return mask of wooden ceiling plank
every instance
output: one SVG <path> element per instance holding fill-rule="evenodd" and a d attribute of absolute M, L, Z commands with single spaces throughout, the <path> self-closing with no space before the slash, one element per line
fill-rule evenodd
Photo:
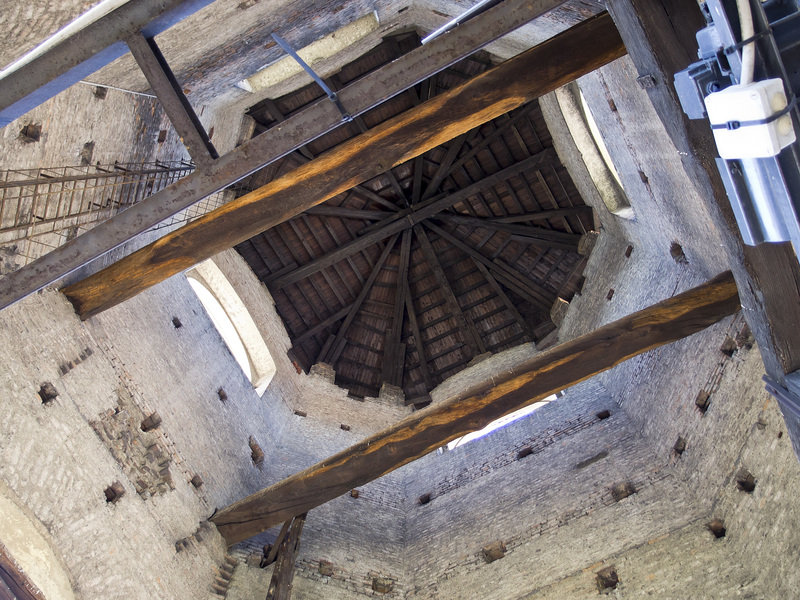
<path fill-rule="evenodd" d="M 318 324 L 310 328 L 292 340 L 292 344 L 301 344 L 316 336 L 326 329 L 345 317 L 351 308 L 348 306 L 343 308 Z"/>
<path fill-rule="evenodd" d="M 484 331 L 484 335 L 488 336 L 498 332 L 504 329 L 517 325 L 517 323 L 514 319 L 510 321 L 507 321 L 499 324 L 488 329 Z M 525 335 L 523 331 L 522 333 L 523 337 Z"/>
<path fill-rule="evenodd" d="M 473 260 L 480 270 L 494 291 L 519 325 L 522 331 L 525 335 L 528 341 L 533 341 L 535 337 L 534 333 L 530 326 L 514 304 L 507 295 L 501 286 L 484 264 L 474 259 Z"/>
<path fill-rule="evenodd" d="M 479 153 L 482 149 L 487 148 L 489 144 L 502 134 L 511 126 L 525 117 L 528 112 L 536 104 L 531 104 L 526 107 L 521 109 L 507 121 L 500 126 L 495 126 L 494 130 L 480 140 L 476 146 L 474 146 L 451 165 L 449 175 L 455 170 L 462 166 L 469 160 Z"/>
<path fill-rule="evenodd" d="M 538 181 L 545 191 L 545 194 L 551 204 L 553 209 L 558 209 L 560 206 L 557 201 L 545 179 L 541 171 L 542 170 L 536 170 L 536 176 Z M 565 215 L 561 220 L 568 232 L 572 233 L 572 229 Z M 524 180 L 524 173 L 522 177 Z"/>
<path fill-rule="evenodd" d="M 548 298 L 548 294 L 538 286 L 514 269 L 505 265 L 502 261 L 489 259 L 479 252 L 470 247 L 462 241 L 430 221 L 426 221 L 425 225 L 430 228 L 452 244 L 463 251 L 469 256 L 481 263 L 494 273 L 495 277 L 526 299 L 534 306 L 549 313 L 550 308 L 554 299 Z"/>
<path fill-rule="evenodd" d="M 554 218 L 558 218 L 564 216 L 574 216 L 578 217 L 583 214 L 592 214 L 593 210 L 590 206 L 573 206 L 569 208 L 563 208 L 518 214 L 510 215 L 506 217 L 493 218 L 497 222 L 513 224 L 522 222 L 546 220 Z"/>
<path fill-rule="evenodd" d="M 464 306 L 465 310 L 472 308 L 481 304 L 484 304 L 498 297 L 495 291 L 493 291 L 487 295 L 477 299 L 469 303 Z"/>
<path fill-rule="evenodd" d="M 507 235 L 503 240 L 491 254 L 491 258 L 494 260 L 500 256 L 514 240 L 514 235 Z M 524 244 L 520 244 L 519 252 L 520 256 L 525 250 L 527 246 Z M 510 260 L 510 264 L 515 264 L 515 260 Z M 519 256 L 516 257 L 518 260 Z"/>
<path fill-rule="evenodd" d="M 438 301 L 434 302 L 423 307 L 418 311 L 418 315 L 424 314 L 447 303 L 445 299 L 443 298 Z M 429 324 L 425 324 L 425 328 L 429 327 Z"/>
<path fill-rule="evenodd" d="M 288 223 L 297 237 L 312 259 L 314 256 L 314 250 L 308 240 L 308 237 L 301 232 L 297 224 L 297 219 L 303 220 L 308 227 L 307 221 L 304 215 L 300 215 L 294 219 L 289 220 Z M 338 285 L 335 285 L 330 276 L 324 269 L 319 272 L 339 302 L 340 306 L 346 306 L 350 303 L 342 296 Z M 309 226 L 308 228 L 311 235 L 322 249 L 322 246 L 314 233 L 313 229 Z M 313 280 L 308 280 L 313 284 Z M 322 294 L 317 290 L 318 293 Z"/>
<path fill-rule="evenodd" d="M 472 395 L 457 395 L 408 416 L 390 427 L 311 467 L 216 512 L 211 518 L 228 544 L 233 544 L 274 526 L 295 514 L 308 511 L 426 455 L 452 440 L 479 429 L 496 419 L 587 379 L 641 353 L 681 339 L 701 330 L 740 310 L 739 296 L 731 274 L 727 271 L 704 284 L 541 353 L 498 377 L 493 377 L 469 390 Z"/>
<path fill-rule="evenodd" d="M 349 281 L 342 268 L 339 264 L 334 264 L 333 267 L 339 277 L 346 288 L 351 297 L 355 298 L 357 294 L 354 291 Z M 336 247 L 340 246 L 339 238 L 328 219 L 318 218 L 319 222 L 327 232 Z M 358 279 L 359 284 L 363 286 L 364 280 L 359 271 L 356 267 L 351 257 L 348 257 L 346 260 Z"/>
<path fill-rule="evenodd" d="M 557 297 L 561 297 L 567 287 L 574 278 L 581 275 L 588 262 L 588 256 L 582 256 L 573 266 L 569 273 L 562 282 L 557 291 Z"/>
<path fill-rule="evenodd" d="M 502 313 L 508 310 L 506 306 L 500 306 L 494 309 L 480 315 L 476 320 L 486 320 L 492 317 Z"/>
<path fill-rule="evenodd" d="M 573 205 L 569 195 L 558 173 L 557 169 L 553 168 L 553 173 L 562 191 L 564 199 L 568 207 L 573 207 Z M 579 226 L 579 230 L 584 234 L 588 231 L 581 219 L 578 219 Z M 591 226 L 590 229 L 594 229 Z"/>
<path fill-rule="evenodd" d="M 327 354 L 321 362 L 325 362 L 335 367 L 336 359 L 340 356 L 343 349 L 343 344 L 346 340 L 345 336 L 349 328 L 356 316 L 360 308 L 370 291 L 383 265 L 387 259 L 399 236 L 399 233 L 394 233 L 386 245 L 380 257 L 355 301 L 351 306 L 349 313 L 340 327 L 336 335 L 336 339 L 332 346 L 332 350 Z"/>
<path fill-rule="evenodd" d="M 461 332 L 463 340 L 474 356 L 481 354 L 480 344 L 478 340 L 479 336 L 475 330 L 468 323 L 463 313 L 451 287 L 426 234 L 421 225 L 415 225 L 413 229 L 415 235 L 420 243 L 420 246 L 427 261 L 431 267 L 435 277 L 439 283 L 447 304 L 450 315 L 454 318 Z"/>
<path fill-rule="evenodd" d="M 509 348 L 513 347 L 518 340 L 524 339 L 524 333 L 518 333 L 508 338 L 507 338 L 490 345 L 489 347 L 490 351 L 495 352 L 499 349 L 505 346 Z"/>
<path fill-rule="evenodd" d="M 299 285 L 295 286 L 297 290 L 303 297 L 319 320 L 324 320 L 318 309 L 318 306 L 328 306 L 315 281 L 307 280 L 307 284 L 320 300 L 319 304 L 315 302 L 311 302 L 304 289 Z M 283 230 L 284 226 L 291 227 L 291 223 L 282 223 L 270 230 L 278 234 L 278 235 L 289 250 L 295 261 L 299 262 L 301 259 L 295 250 L 294 245 L 290 244 Z M 274 286 L 274 280 L 270 280 L 272 281 L 273 290 L 278 291 Z"/>
<path fill-rule="evenodd" d="M 346 275 L 342 266 L 337 263 L 333 265 L 333 268 L 351 298 L 355 298 L 357 295 L 354 291 L 349 279 Z M 328 219 L 317 217 L 316 220 L 319 226 L 327 232 L 334 244 L 334 247 L 338 247 L 339 243 L 337 241 L 338 237 L 335 232 Z M 303 219 L 309 228 L 311 228 L 310 220 L 304 212 Z M 325 251 L 322 241 L 319 237 L 315 236 L 321 248 Z M 352 268 L 353 266 L 351 257 L 348 257 L 348 263 Z M 359 282 L 363 285 L 363 278 L 359 278 Z M 343 302 L 344 306 L 350 302 Z"/>
<path fill-rule="evenodd" d="M 456 370 L 468 363 L 472 360 L 470 356 L 462 356 L 462 358 L 455 362 L 449 364 L 444 367 L 437 369 L 433 372 L 433 377 L 442 377 L 442 379 L 447 379 L 441 376 L 448 371 Z"/>
<path fill-rule="evenodd" d="M 549 284 L 553 275 L 563 262 L 569 254 L 566 252 L 561 252 L 559 256 L 553 262 L 553 263 L 548 270 L 545 276 L 541 279 Z M 557 289 L 554 285 L 553 287 Z"/>
<path fill-rule="evenodd" d="M 315 160 L 251 193 L 236 199 L 166 235 L 100 271 L 63 289 L 80 316 L 85 319 L 115 305 L 208 258 L 353 187 L 454 137 L 529 100 L 548 92 L 625 54 L 625 48 L 610 17 L 602 13 L 513 58 L 465 83 L 387 121 L 367 134 L 344 143 Z"/>

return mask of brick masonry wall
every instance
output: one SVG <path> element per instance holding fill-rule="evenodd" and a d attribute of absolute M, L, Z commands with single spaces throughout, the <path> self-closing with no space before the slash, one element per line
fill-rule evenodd
<path fill-rule="evenodd" d="M 89 424 L 131 397 L 137 402 L 143 400 L 108 354 L 106 345 L 98 342 L 74 314 L 64 298 L 53 292 L 44 292 L 0 313 L 0 335 L 5 351 L 0 359 L 0 385 L 4 398 L 4 415 L 0 427 L 0 478 L 46 528 L 74 580 L 80 598 L 163 598 L 206 597 L 214 570 L 222 559 L 223 546 L 218 534 L 209 531 L 202 542 L 194 539 L 183 552 L 176 552 L 175 542 L 192 534 L 210 509 L 186 479 L 175 473 L 175 489 L 146 499 L 136 493 L 135 485 Z M 59 395 L 45 405 L 38 392 L 43 382 L 50 382 Z M 119 481 L 125 493 L 117 502 L 107 502 L 104 490 Z M 59 367 L 84 353 L 90 347 L 92 354 L 64 374 Z M 169 438 L 161 430 L 158 442 L 168 448 Z M 168 450 L 176 464 L 184 459 Z"/>
<path fill-rule="evenodd" d="M 9 40 L 14 39 L 14 44 L 4 44 L 0 52 L 0 69 L 20 58 L 47 38 L 99 2 L 99 0 L 32 0 L 24 2 L 5 2 L 0 17 L 0 25 L 4 32 L 4 37 Z"/>
<path fill-rule="evenodd" d="M 695 491 L 703 518 L 667 540 L 631 551 L 627 564 L 640 570 L 637 583 L 621 584 L 620 597 L 650 592 L 669 598 L 693 597 L 726 598 L 738 594 L 751 597 L 775 597 L 792 593 L 796 582 L 783 561 L 795 554 L 799 543 L 789 522 L 798 517 L 797 492 L 800 470 L 775 401 L 767 395 L 760 380 L 764 368 L 740 314 L 682 341 L 637 357 L 598 377 L 668 472 Z M 579 81 L 638 215 L 634 222 L 615 218 L 596 205 L 603 221 L 603 233 L 585 272 L 587 280 L 583 293 L 574 298 L 561 330 L 562 341 L 697 284 L 725 268 L 714 233 L 678 163 L 678 154 L 663 150 L 671 146 L 643 92 L 635 83 L 636 73 L 626 58 Z M 704 561 L 677 561 L 680 551 L 672 551 L 670 539 L 691 545 L 695 537 L 704 543 L 691 551 L 693 557 L 708 554 Z M 726 537 L 711 544 L 703 525 L 712 517 L 725 522 Z M 743 492 L 736 483 L 743 469 L 752 474 L 757 483 L 752 493 Z M 584 597 L 574 588 L 556 588 L 540 597 Z M 551 127 L 559 125 L 549 98 L 542 102 Z M 665 554 L 657 567 L 652 560 L 660 547 Z M 697 407 L 698 396 L 709 402 L 705 413 Z M 682 454 L 674 452 L 679 437 L 686 446 Z M 562 138 L 562 155 L 570 155 L 567 141 Z M 670 176 L 671 186 L 656 180 Z M 605 299 L 609 289 L 615 290 L 612 300 Z"/>

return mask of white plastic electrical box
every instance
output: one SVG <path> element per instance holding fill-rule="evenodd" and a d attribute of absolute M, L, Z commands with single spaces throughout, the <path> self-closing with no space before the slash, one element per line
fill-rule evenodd
<path fill-rule="evenodd" d="M 735 85 L 709 95 L 704 99 L 720 156 L 724 159 L 759 158 L 775 156 L 785 147 L 795 141 L 796 137 L 790 114 L 784 115 L 768 123 L 751 123 L 766 120 L 787 106 L 787 101 L 781 79 L 770 79 L 746 85 Z"/>

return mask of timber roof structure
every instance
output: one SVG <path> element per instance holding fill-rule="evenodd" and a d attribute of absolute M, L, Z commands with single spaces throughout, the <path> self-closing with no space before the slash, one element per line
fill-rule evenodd
<path fill-rule="evenodd" d="M 542 342 L 555 329 L 549 311 L 557 298 L 570 299 L 581 287 L 586 258 L 578 253 L 579 238 L 596 227 L 592 210 L 584 204 L 555 151 L 538 104 L 534 101 L 433 149 L 244 242 L 236 248 L 272 293 L 293 344 L 290 356 L 303 371 L 320 362 L 334 366 L 337 383 L 355 397 L 376 396 L 385 382 L 403 389 L 407 404 L 426 405 L 431 389 L 484 353 L 495 353 L 525 342 Z M 477 75 L 491 66 L 488 55 L 477 53 L 258 172 L 236 186 L 245 193 L 287 173 L 315 157 L 435 95 Z M 326 81 L 334 91 L 418 46 L 416 33 L 387 38 L 377 47 Z M 286 117 L 324 96 L 315 84 L 278 99 L 264 101 L 250 109 L 255 135 L 280 123 Z"/>

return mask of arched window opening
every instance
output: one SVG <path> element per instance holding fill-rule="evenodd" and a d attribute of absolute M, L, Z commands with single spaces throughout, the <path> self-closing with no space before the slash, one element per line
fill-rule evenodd
<path fill-rule="evenodd" d="M 274 361 L 255 322 L 244 304 L 229 281 L 211 259 L 198 265 L 186 274 L 191 287 L 204 307 L 214 325 L 244 373 L 261 395 L 277 372 Z"/>
<path fill-rule="evenodd" d="M 556 98 L 570 133 L 596 189 L 609 211 L 619 217 L 633 219 L 635 214 L 623 187 L 622 182 L 601 133 L 583 94 L 575 82 L 555 91 Z"/>

